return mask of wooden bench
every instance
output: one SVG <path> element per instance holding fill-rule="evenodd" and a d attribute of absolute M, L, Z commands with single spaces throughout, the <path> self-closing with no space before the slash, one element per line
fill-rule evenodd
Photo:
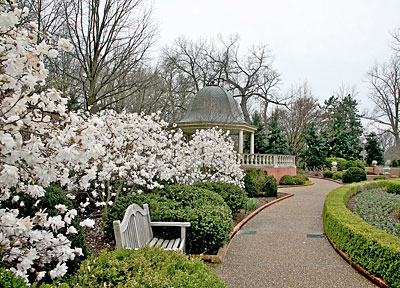
<path fill-rule="evenodd" d="M 185 252 L 186 236 L 186 227 L 190 227 L 190 222 L 151 222 L 149 208 L 147 204 L 143 204 L 143 210 L 138 204 L 131 204 L 126 211 L 122 223 L 118 220 L 113 222 L 114 231 L 117 249 L 120 250 L 124 248 L 138 249 L 145 245 L 162 247 L 166 250 L 171 250 Z M 168 240 L 160 239 L 153 237 L 152 227 L 156 227 L 157 226 L 181 227 L 181 237 L 176 239 Z"/>

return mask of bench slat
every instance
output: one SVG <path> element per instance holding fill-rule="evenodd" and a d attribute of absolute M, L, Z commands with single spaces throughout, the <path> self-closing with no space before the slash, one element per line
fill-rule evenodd
<path fill-rule="evenodd" d="M 173 248 L 171 249 L 176 250 L 177 250 L 178 247 L 181 241 L 180 237 L 179 239 L 178 237 L 176 240 L 175 238 L 175 243 L 173 244 Z"/>
<path fill-rule="evenodd" d="M 174 244 L 176 239 L 172 239 L 174 240 L 170 240 L 168 246 L 167 245 L 166 250 L 172 250 L 172 248 Z"/>
<path fill-rule="evenodd" d="M 155 237 L 156 238 L 154 238 L 149 242 L 149 246 L 151 247 L 154 247 L 158 240 L 159 239 Z"/>
<path fill-rule="evenodd" d="M 169 244 L 170 240 L 165 240 L 162 245 L 162 248 L 166 249 Z"/>

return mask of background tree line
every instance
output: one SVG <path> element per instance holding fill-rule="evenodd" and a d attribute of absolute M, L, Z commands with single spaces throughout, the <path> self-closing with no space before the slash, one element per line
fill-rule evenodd
<path fill-rule="evenodd" d="M 206 39 L 190 40 L 182 37 L 162 49 L 158 57 L 154 57 L 152 48 L 159 30 L 152 15 L 152 8 L 147 0 L 23 0 L 22 4 L 30 8 L 29 20 L 37 24 L 40 33 L 69 38 L 75 49 L 69 53 L 63 52 L 59 58 L 48 60 L 49 76 L 48 85 L 59 89 L 71 97 L 70 109 L 95 112 L 108 108 L 118 111 L 141 112 L 148 113 L 159 111 L 165 120 L 173 122 L 181 119 L 195 93 L 206 85 L 217 84 L 230 91 L 237 100 L 246 121 L 252 122 L 259 128 L 256 139 L 256 151 L 264 153 L 287 153 L 305 157 L 305 151 L 312 149 L 311 138 L 318 136 L 320 145 L 329 147 L 325 155 L 358 160 L 367 136 L 361 124 L 362 116 L 375 123 L 376 136 L 385 150 L 392 150 L 392 157 L 399 154 L 400 141 L 399 130 L 400 90 L 399 81 L 400 31 L 393 33 L 393 56 L 387 62 L 375 65 L 366 75 L 372 90 L 368 96 L 375 105 L 370 114 L 362 115 L 358 112 L 355 89 L 339 88 L 333 96 L 321 104 L 314 95 L 306 82 L 294 85 L 288 93 L 280 92 L 281 74 L 274 68 L 272 53 L 266 44 L 257 44 L 246 50 L 241 49 L 239 36 L 220 37 L 215 40 Z M 38 44 L 44 39 L 38 36 Z"/>

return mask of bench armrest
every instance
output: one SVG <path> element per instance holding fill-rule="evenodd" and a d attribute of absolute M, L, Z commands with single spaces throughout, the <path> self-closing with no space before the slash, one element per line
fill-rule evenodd
<path fill-rule="evenodd" d="M 191 223 L 189 222 L 150 222 L 150 225 L 153 226 L 158 227 L 162 226 L 173 227 L 190 227 Z"/>

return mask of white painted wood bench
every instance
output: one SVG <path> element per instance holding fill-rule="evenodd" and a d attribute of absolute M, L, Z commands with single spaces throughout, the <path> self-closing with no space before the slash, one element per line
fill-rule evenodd
<path fill-rule="evenodd" d="M 149 208 L 147 204 L 143 204 L 143 210 L 138 204 L 131 204 L 126 211 L 122 223 L 118 220 L 113 222 L 114 231 L 117 249 L 120 250 L 124 248 L 138 249 L 145 245 L 148 245 L 152 247 L 159 246 L 167 250 L 171 250 L 185 252 L 186 236 L 186 228 L 190 226 L 190 222 L 151 222 Z M 181 227 L 181 237 L 176 239 L 169 240 L 165 240 L 153 237 L 152 227 L 157 227 L 155 226 Z"/>

